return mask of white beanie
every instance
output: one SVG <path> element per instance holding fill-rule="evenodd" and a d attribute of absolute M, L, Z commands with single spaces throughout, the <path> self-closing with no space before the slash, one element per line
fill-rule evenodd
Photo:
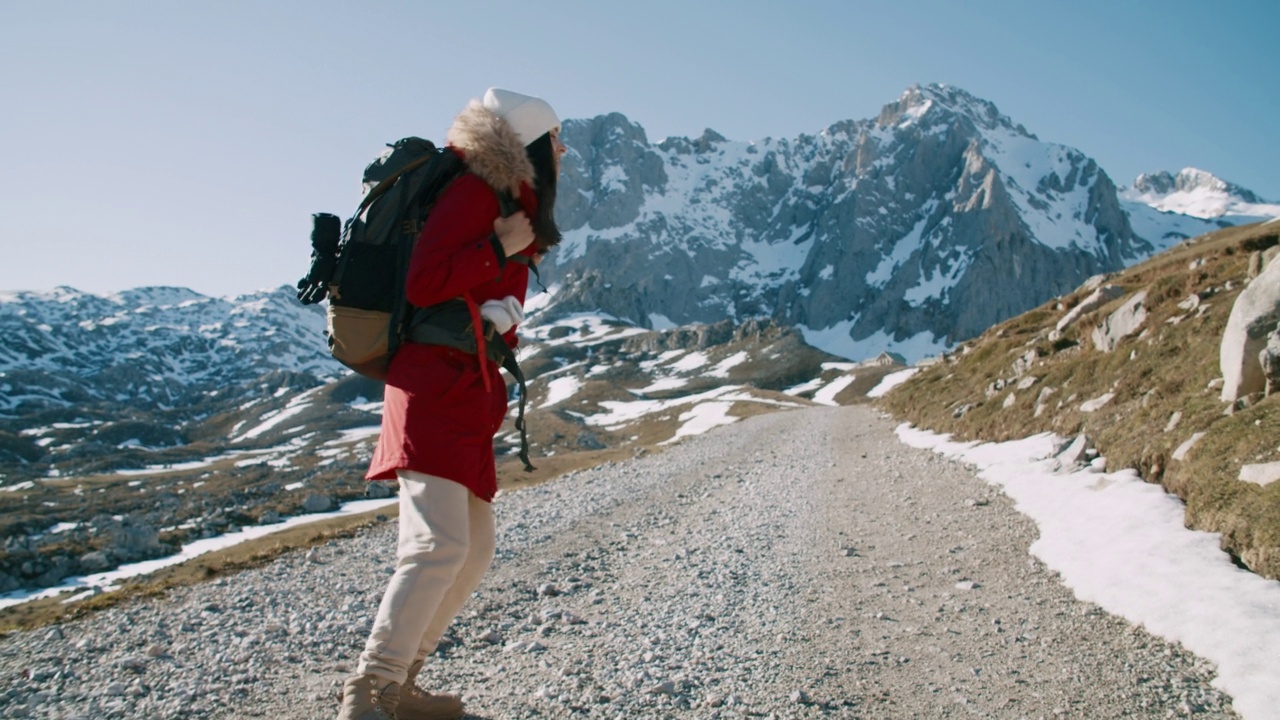
<path fill-rule="evenodd" d="M 560 128 L 561 123 L 555 112 L 545 100 L 498 88 L 489 88 L 483 99 L 483 105 L 507 122 L 517 134 L 522 143 L 526 146 L 552 130 Z"/>

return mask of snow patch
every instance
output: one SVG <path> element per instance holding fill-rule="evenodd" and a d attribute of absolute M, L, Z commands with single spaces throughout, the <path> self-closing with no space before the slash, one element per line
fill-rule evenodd
<path fill-rule="evenodd" d="M 883 352 L 892 352 L 902 356 L 909 363 L 914 363 L 925 357 L 931 357 L 949 349 L 949 345 L 936 339 L 931 333 L 923 332 L 903 340 L 897 340 L 881 330 L 862 340 L 854 340 L 850 334 L 857 321 L 856 317 L 825 329 L 814 330 L 802 325 L 797 325 L 808 344 L 826 352 L 853 360 L 865 360 L 876 356 Z"/>
<path fill-rule="evenodd" d="M 895 387 L 903 383 L 919 371 L 919 368 L 910 368 L 899 371 L 886 375 L 877 386 L 867 393 L 868 397 L 877 398 L 886 394 Z"/>
<path fill-rule="evenodd" d="M 677 324 L 670 320 L 667 316 L 656 313 L 651 313 L 648 317 L 651 328 L 656 331 L 662 331 L 677 328 Z"/>
<path fill-rule="evenodd" d="M 838 405 L 834 398 L 842 391 L 856 380 L 856 376 L 851 374 L 842 376 L 826 385 L 814 395 L 813 399 L 816 403 L 833 406 Z"/>
<path fill-rule="evenodd" d="M 553 379 L 547 384 L 547 393 L 546 398 L 539 408 L 544 408 L 552 406 L 573 397 L 582 386 L 581 381 L 575 376 L 570 375 Z"/>
<path fill-rule="evenodd" d="M 1280 700 L 1280 620 L 1280 584 L 1236 567 L 1220 548 L 1218 534 L 1188 530 L 1184 525 L 1184 505 L 1157 484 L 1147 483 L 1132 469 L 1106 474 L 1091 466 L 1064 473 L 1054 455 L 1067 441 L 1048 433 L 1005 443 L 956 443 L 946 435 L 938 435 L 902 425 L 896 430 L 901 441 L 913 447 L 926 448 L 977 467 L 979 476 L 1012 498 L 1018 510 L 1036 522 L 1040 535 L 1029 550 L 1059 574 L 1077 597 L 1181 646 L 1216 665 L 1218 677 L 1211 683 L 1231 696 L 1233 708 L 1245 718 L 1275 718 Z M 1132 559 L 1142 557 L 1141 571 L 1136 573 Z"/>

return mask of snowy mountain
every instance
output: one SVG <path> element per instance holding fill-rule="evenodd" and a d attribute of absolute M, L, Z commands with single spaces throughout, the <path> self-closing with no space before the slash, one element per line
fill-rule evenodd
<path fill-rule="evenodd" d="M 1206 171 L 1188 167 L 1173 175 L 1166 171 L 1139 175 L 1131 187 L 1122 189 L 1121 196 L 1126 201 L 1148 205 L 1160 211 L 1176 213 L 1209 220 L 1222 220 L 1232 224 L 1242 224 L 1280 217 L 1280 204 L 1262 200 L 1249 190 L 1223 180 Z"/>
<path fill-rule="evenodd" d="M 224 300 L 172 288 L 147 288 L 104 297 L 61 288 L 52 292 L 0 295 L 0 326 L 13 340 L 0 356 L 0 533 L 0 593 L 56 585 L 67 577 L 170 554 L 178 544 L 304 513 L 324 512 L 339 502 L 390 490 L 362 481 L 380 429 L 382 385 L 342 371 L 325 350 L 321 311 L 299 305 L 288 287 Z M 586 452 L 593 463 L 632 455 L 763 411 L 853 401 L 899 365 L 856 366 L 808 346 L 796 330 L 768 322 L 720 323 L 656 332 L 596 313 L 575 315 L 525 329 L 519 356 L 530 390 L 526 421 L 535 464 L 554 474 Z M 496 440 L 500 472 L 515 472 L 520 433 L 509 426 Z"/>
<path fill-rule="evenodd" d="M 543 320 L 595 309 L 652 328 L 729 318 L 768 317 L 800 329 L 810 344 L 854 360 L 888 350 L 917 361 L 1077 286 L 1091 275 L 1119 270 L 1183 239 L 1219 227 L 1219 223 L 1159 211 L 1139 202 L 1124 203 L 1112 181 L 1097 163 L 1075 149 L 1043 141 L 998 111 L 995 105 L 951 86 L 914 86 L 872 119 L 839 122 L 814 135 L 749 142 L 730 141 L 708 129 L 699 139 L 671 138 L 651 144 L 642 128 L 618 113 L 565 123 L 563 136 L 569 147 L 557 207 L 566 242 L 544 267 L 553 292 L 537 310 Z"/>
<path fill-rule="evenodd" d="M 343 368 L 328 355 L 321 341 L 325 320 L 322 308 L 300 305 L 289 287 L 228 299 L 210 298 L 186 289 L 165 287 L 139 288 L 103 297 L 62 287 L 49 292 L 0 293 L 0 331 L 7 340 L 0 348 L 0 413 L 21 415 L 26 407 L 65 407 L 124 402 L 135 408 L 169 409 L 217 397 L 219 393 L 268 373 L 301 373 L 322 381 L 341 377 Z"/>

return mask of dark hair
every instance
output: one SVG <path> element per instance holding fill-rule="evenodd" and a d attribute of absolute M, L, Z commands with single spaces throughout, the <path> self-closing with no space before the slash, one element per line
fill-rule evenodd
<path fill-rule="evenodd" d="M 554 208 L 556 196 L 557 174 L 555 164 L 554 151 L 550 133 L 546 133 L 527 145 L 526 152 L 533 166 L 535 174 L 534 191 L 537 201 L 537 216 L 531 220 L 539 249 L 546 250 L 560 243 L 562 236 L 554 220 Z"/>

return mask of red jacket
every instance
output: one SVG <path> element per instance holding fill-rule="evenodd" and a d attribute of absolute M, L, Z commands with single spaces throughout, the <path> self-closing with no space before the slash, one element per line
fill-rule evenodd
<path fill-rule="evenodd" d="M 393 479 L 398 469 L 408 469 L 460 482 L 480 498 L 491 502 L 497 490 L 493 442 L 507 411 L 506 385 L 495 362 L 444 346 L 405 343 L 392 359 L 386 381 L 381 435 L 366 478 Z M 414 306 L 427 307 L 468 294 L 477 306 L 488 300 L 513 296 L 523 303 L 527 287 L 529 268 L 518 262 L 501 263 L 489 238 L 500 212 L 495 186 L 516 192 L 525 211 L 532 218 L 537 205 L 530 183 L 532 172 L 519 141 L 502 133 L 506 123 L 494 127 L 484 108 L 472 106 L 459 117 L 450 133 L 450 143 L 464 154 L 470 172 L 456 179 L 440 197 L 424 225 L 412 255 L 407 279 L 406 296 Z M 514 349 L 516 328 L 512 328 L 502 338 Z M 534 253 L 532 244 L 524 253 Z"/>

